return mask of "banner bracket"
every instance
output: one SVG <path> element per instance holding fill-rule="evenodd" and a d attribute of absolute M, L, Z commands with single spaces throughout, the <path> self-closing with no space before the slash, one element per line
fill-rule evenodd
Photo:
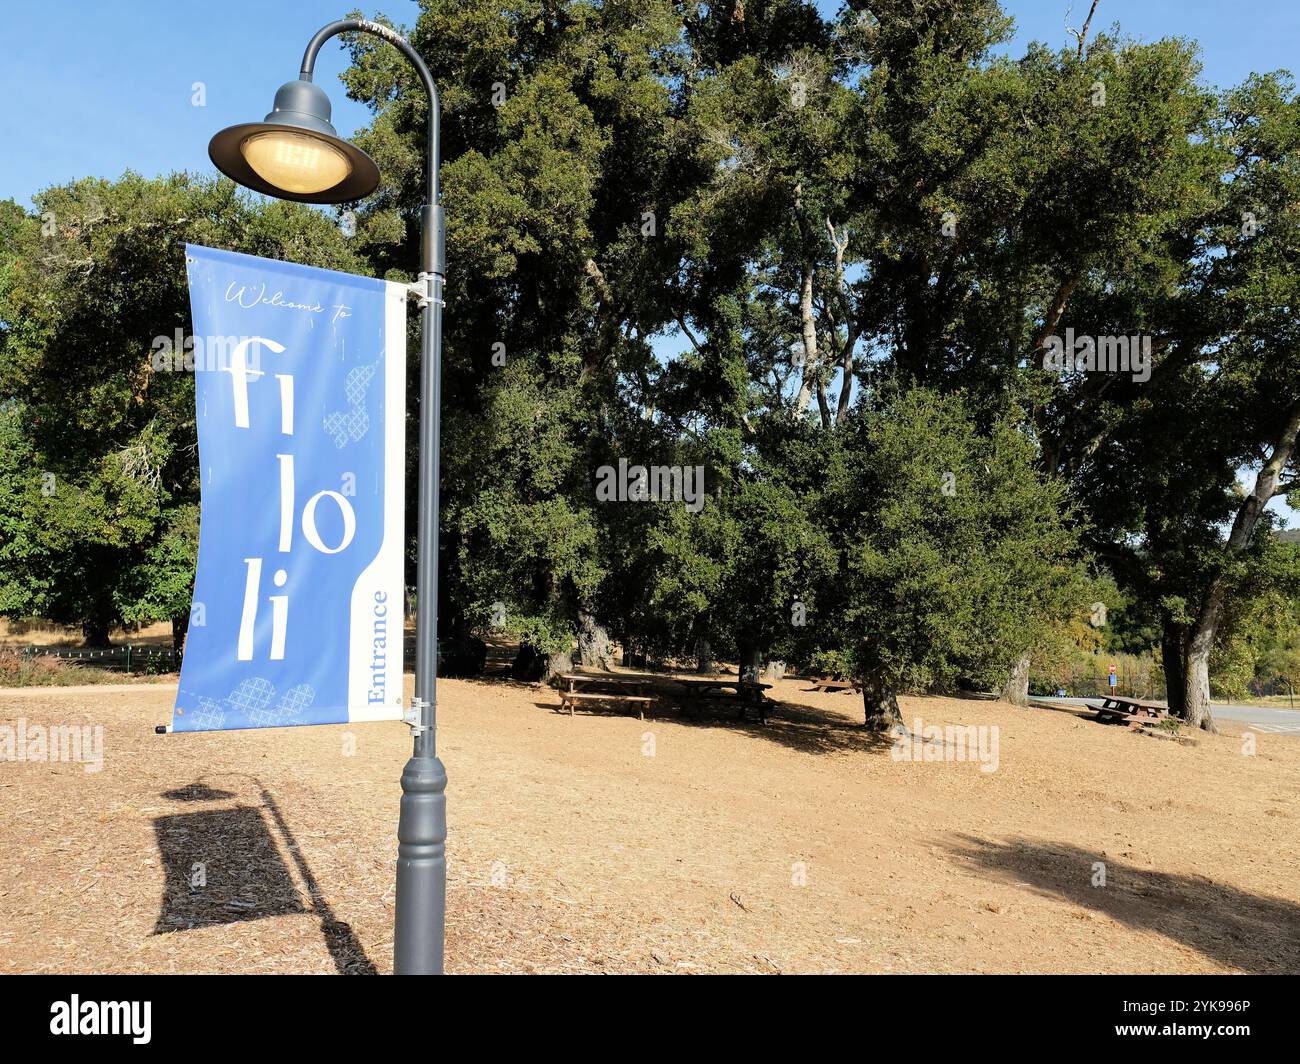
<path fill-rule="evenodd" d="M 403 721 L 411 727 L 413 736 L 418 736 L 433 729 L 422 721 L 425 719 L 424 709 L 430 704 L 425 700 L 418 697 L 413 697 L 410 705 L 403 715 Z"/>
<path fill-rule="evenodd" d="M 407 285 L 408 294 L 416 298 L 422 309 L 434 303 L 440 307 L 445 307 L 445 302 L 440 298 L 430 295 L 435 274 L 427 272 L 419 272 L 417 281 Z"/>

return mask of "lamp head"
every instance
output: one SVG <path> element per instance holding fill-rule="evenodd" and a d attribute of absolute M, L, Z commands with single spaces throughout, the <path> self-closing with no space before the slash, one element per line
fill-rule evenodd
<path fill-rule="evenodd" d="M 364 152 L 339 137 L 330 121 L 331 107 L 326 93 L 310 81 L 300 79 L 286 83 L 276 93 L 273 109 L 262 122 L 237 125 L 218 132 L 209 143 L 209 157 L 220 171 L 247 188 L 283 199 L 314 203 L 338 203 L 360 199 L 376 189 L 379 181 L 379 168 Z"/>

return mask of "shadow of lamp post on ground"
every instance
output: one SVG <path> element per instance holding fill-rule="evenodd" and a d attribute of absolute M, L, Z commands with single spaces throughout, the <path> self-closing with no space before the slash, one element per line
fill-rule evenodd
<path fill-rule="evenodd" d="M 379 183 L 379 168 L 363 151 L 339 137 L 330 122 L 331 107 L 326 93 L 312 82 L 315 60 L 324 42 L 341 33 L 367 33 L 388 42 L 412 62 L 428 95 L 427 195 L 421 211 L 421 265 L 418 284 L 411 286 L 422 307 L 415 694 L 408 720 L 413 732 L 413 753 L 403 769 L 398 836 L 394 965 L 395 974 L 442 974 L 445 900 L 445 769 L 436 755 L 436 638 L 440 367 L 446 225 L 440 199 L 439 96 L 428 67 L 410 43 L 387 26 L 359 18 L 331 22 L 312 37 L 303 56 L 299 77 L 277 90 L 272 111 L 263 121 L 232 126 L 212 137 L 208 155 L 219 170 L 243 186 L 271 196 L 301 202 L 327 204 L 355 201 L 371 193 Z"/>

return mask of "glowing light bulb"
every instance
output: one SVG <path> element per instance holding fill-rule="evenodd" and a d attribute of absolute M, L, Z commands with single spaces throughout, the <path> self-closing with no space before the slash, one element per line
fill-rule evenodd
<path fill-rule="evenodd" d="M 250 167 L 262 178 L 277 189 L 299 194 L 314 194 L 336 186 L 352 173 L 352 165 L 346 154 L 328 142 L 308 134 L 286 130 L 261 132 L 250 136 L 241 143 L 240 150 Z"/>

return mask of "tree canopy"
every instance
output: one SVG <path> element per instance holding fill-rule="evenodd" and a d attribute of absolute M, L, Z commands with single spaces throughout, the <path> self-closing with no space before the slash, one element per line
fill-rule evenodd
<path fill-rule="evenodd" d="M 425 0 L 409 35 L 440 85 L 449 260 L 444 361 L 441 626 L 448 635 L 503 625 L 538 656 L 567 653 L 581 624 L 596 623 L 642 654 L 756 661 L 765 655 L 862 679 L 868 720 L 887 724 L 898 690 L 975 684 L 1023 696 L 1031 658 L 1081 626 L 1099 595 L 1123 605 L 1124 629 L 1103 638 L 1130 651 L 1158 645 L 1173 707 L 1209 727 L 1209 670 L 1228 676 L 1265 597 L 1293 595 L 1290 555 L 1276 550 L 1271 502 L 1300 488 L 1296 299 L 1300 242 L 1300 98 L 1289 75 L 1261 73 L 1226 91 L 1202 83 L 1195 44 L 1178 37 L 1139 44 L 1117 28 L 1007 54 L 1013 24 L 992 0 L 847 0 L 832 17 L 799 0 L 715 4 L 661 0 Z M 101 634 L 109 622 L 181 615 L 196 523 L 191 381 L 150 370 L 150 339 L 186 325 L 179 238 L 383 276 L 404 276 L 417 260 L 426 102 L 409 66 L 382 40 L 351 36 L 347 91 L 374 111 L 359 140 L 384 175 L 347 238 L 320 212 L 256 202 L 206 178 L 88 180 L 42 193 L 35 213 L 4 205 L 0 265 L 0 612 L 42 612 Z M 699 486 L 698 506 L 680 497 L 601 496 L 601 478 L 641 468 Z M 1123 364 L 1052 363 L 1068 341 L 1097 358 L 1123 351 Z"/>

